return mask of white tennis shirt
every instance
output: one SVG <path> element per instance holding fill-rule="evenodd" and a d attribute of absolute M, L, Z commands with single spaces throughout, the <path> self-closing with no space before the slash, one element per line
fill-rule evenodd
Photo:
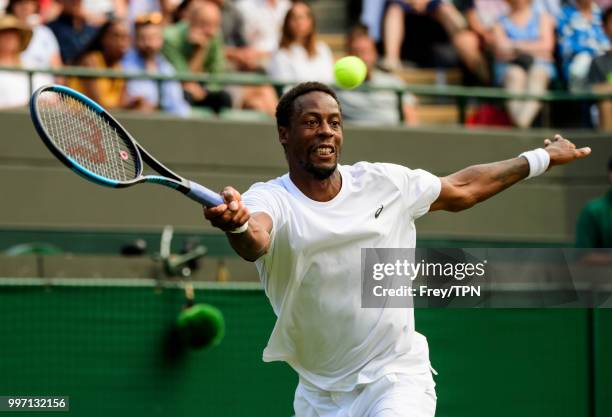
<path fill-rule="evenodd" d="M 286 361 L 297 371 L 302 379 L 326 391 L 351 391 L 357 384 L 368 383 L 390 373 L 419 373 L 429 371 L 429 356 L 426 338 L 414 330 L 414 310 L 394 308 L 381 309 L 361 308 L 361 248 L 415 248 L 416 239 L 414 220 L 426 213 L 440 193 L 441 185 L 439 178 L 423 170 L 413 170 L 394 164 L 361 162 L 354 165 L 338 166 L 342 179 L 341 191 L 329 202 L 317 202 L 305 196 L 291 181 L 288 174 L 265 183 L 255 183 L 242 197 L 250 213 L 265 212 L 272 218 L 271 244 L 267 253 L 256 261 L 259 275 L 277 318 L 275 326 L 263 354 L 263 361 Z"/>

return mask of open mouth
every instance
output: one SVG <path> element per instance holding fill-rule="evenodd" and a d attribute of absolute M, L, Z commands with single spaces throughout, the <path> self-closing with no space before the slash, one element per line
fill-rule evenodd
<path fill-rule="evenodd" d="M 334 154 L 335 154 L 335 149 L 333 146 L 329 145 L 319 145 L 314 148 L 313 151 L 314 154 L 320 157 L 328 157 Z"/>

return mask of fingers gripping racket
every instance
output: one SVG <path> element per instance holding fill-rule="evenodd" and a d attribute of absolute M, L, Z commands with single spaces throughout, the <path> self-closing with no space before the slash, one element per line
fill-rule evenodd
<path fill-rule="evenodd" d="M 32 120 L 41 139 L 56 157 L 76 173 L 97 184 L 115 188 L 122 188 L 141 183 L 151 183 L 160 184 L 181 192 L 193 200 L 207 206 L 216 206 L 224 203 L 220 195 L 201 185 L 183 178 L 170 170 L 154 158 L 141 146 L 130 135 L 108 112 L 95 102 L 82 94 L 64 86 L 50 85 L 39 88 L 33 95 L 30 101 L 30 111 Z M 161 175 L 143 175 L 143 161 L 151 168 Z"/>

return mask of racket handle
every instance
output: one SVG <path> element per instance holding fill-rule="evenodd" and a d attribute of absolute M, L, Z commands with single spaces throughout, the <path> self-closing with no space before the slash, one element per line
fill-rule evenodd
<path fill-rule="evenodd" d="M 190 191 L 186 195 L 193 200 L 206 206 L 211 207 L 223 204 L 224 202 L 223 198 L 217 193 L 197 183 L 190 181 L 189 187 Z"/>

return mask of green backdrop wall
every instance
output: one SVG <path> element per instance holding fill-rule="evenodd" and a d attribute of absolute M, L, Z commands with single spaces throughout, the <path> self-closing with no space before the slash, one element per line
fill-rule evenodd
<path fill-rule="evenodd" d="M 0 142 L 0 186 L 3 192 L 0 208 L 0 230 L 44 231 L 48 230 L 159 231 L 164 224 L 172 223 L 177 229 L 202 233 L 213 232 L 202 218 L 201 210 L 188 199 L 165 188 L 147 185 L 127 190 L 110 190 L 88 183 L 60 165 L 37 137 L 27 114 L 23 112 L 0 112 L 0 125 L 4 133 Z M 573 240 L 576 216 L 586 201 L 607 189 L 606 164 L 612 153 L 612 142 L 608 135 L 588 131 L 576 132 L 564 132 L 580 146 L 588 145 L 593 148 L 593 156 L 572 165 L 555 169 L 544 176 L 521 183 L 495 198 L 462 213 L 432 213 L 418 220 L 417 226 L 420 238 L 466 240 L 528 242 L 550 244 L 567 243 Z M 119 118 L 139 141 L 161 160 L 180 173 L 217 190 L 231 184 L 242 192 L 255 182 L 273 178 L 286 172 L 286 164 L 273 124 L 229 121 L 180 120 L 168 118 L 125 115 Z M 469 165 L 510 158 L 526 150 L 541 146 L 543 139 L 554 132 L 539 130 L 481 130 L 456 127 L 407 129 L 403 128 L 359 128 L 346 126 L 342 163 L 351 163 L 362 160 L 399 163 L 409 167 L 426 169 L 438 175 L 446 175 Z"/>
<path fill-rule="evenodd" d="M 594 385 L 593 400 L 595 404 L 596 416 L 601 417 L 612 417 L 612 310 L 606 309 L 604 310 L 597 310 L 594 312 L 593 341 L 593 350 L 594 354 L 593 361 Z"/>
<path fill-rule="evenodd" d="M 227 323 L 227 336 L 220 346 L 207 351 L 178 352 L 173 350 L 169 330 L 182 304 L 182 293 L 176 289 L 157 289 L 151 285 L 119 286 L 84 284 L 46 287 L 42 285 L 6 284 L 0 286 L 0 394 L 69 395 L 71 399 L 71 416 L 122 416 L 286 417 L 291 415 L 293 394 L 297 380 L 292 371 L 282 363 L 262 363 L 261 353 L 275 320 L 262 290 L 210 289 L 197 291 L 198 301 L 211 303 L 223 310 Z M 417 328 L 429 338 L 433 366 L 437 369 L 438 417 L 543 417 L 612 416 L 609 394 L 612 373 L 610 358 L 612 316 L 602 309 L 594 317 L 589 310 L 416 310 Z"/>

